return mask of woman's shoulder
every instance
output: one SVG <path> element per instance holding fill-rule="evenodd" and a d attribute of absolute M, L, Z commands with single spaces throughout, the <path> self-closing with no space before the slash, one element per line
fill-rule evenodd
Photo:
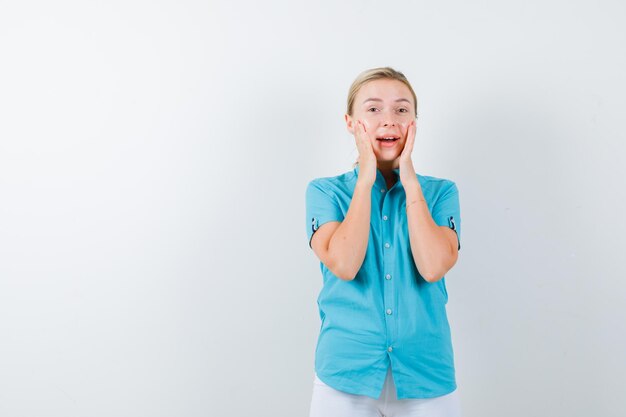
<path fill-rule="evenodd" d="M 438 177 L 429 175 L 417 174 L 419 178 L 428 183 L 454 183 L 454 181 L 450 179 L 446 178 Z"/>
<path fill-rule="evenodd" d="M 319 186 L 334 187 L 343 187 L 354 183 L 357 178 L 357 174 L 352 170 L 338 175 L 332 176 L 324 176 L 315 178 L 309 181 L 309 184 L 315 184 Z"/>
<path fill-rule="evenodd" d="M 457 188 L 456 182 L 451 179 L 446 178 L 427 175 L 417 174 L 420 184 L 424 190 L 428 190 L 435 193 L 445 191 L 451 188 Z"/>

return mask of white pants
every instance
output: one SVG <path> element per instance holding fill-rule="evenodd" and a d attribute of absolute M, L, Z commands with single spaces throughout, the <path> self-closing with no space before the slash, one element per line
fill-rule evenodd
<path fill-rule="evenodd" d="M 383 389 L 379 399 L 375 399 L 365 396 L 346 393 L 332 388 L 323 382 L 315 375 L 314 385 L 309 417 L 461 417 L 460 404 L 457 391 L 438 397 L 423 399 L 397 399 L 395 386 L 391 372 L 391 367 L 389 367 Z"/>

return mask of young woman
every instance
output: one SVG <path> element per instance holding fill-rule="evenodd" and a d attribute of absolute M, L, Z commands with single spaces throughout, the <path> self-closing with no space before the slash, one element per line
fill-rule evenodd
<path fill-rule="evenodd" d="M 457 261 L 461 226 L 458 192 L 455 182 L 449 180 L 416 174 L 411 157 L 415 139 L 418 99 L 402 72 L 386 67 L 368 70 L 360 74 L 350 88 L 345 119 L 348 131 L 354 135 L 359 155 L 353 170 L 337 176 L 317 178 L 309 183 L 306 192 L 307 232 L 310 246 L 319 259 L 323 280 L 323 287 L 318 297 L 321 325 L 315 356 L 315 379 L 310 412 L 310 417 L 457 417 L 461 415 L 457 393 L 450 331 L 445 308 L 448 298 L 444 277 Z"/>

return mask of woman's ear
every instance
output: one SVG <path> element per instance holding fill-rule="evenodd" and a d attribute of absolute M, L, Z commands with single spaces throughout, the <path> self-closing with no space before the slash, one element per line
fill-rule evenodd
<path fill-rule="evenodd" d="M 344 116 L 344 117 L 346 124 L 347 129 L 350 133 L 354 135 L 354 121 L 352 117 L 348 114 L 346 113 Z"/>

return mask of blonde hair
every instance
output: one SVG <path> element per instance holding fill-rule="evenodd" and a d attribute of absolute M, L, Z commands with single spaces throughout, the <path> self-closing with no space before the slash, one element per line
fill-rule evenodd
<path fill-rule="evenodd" d="M 347 100 L 347 114 L 352 116 L 355 97 L 362 86 L 371 81 L 379 79 L 391 79 L 399 81 L 406 85 L 411 93 L 414 100 L 414 111 L 417 116 L 417 98 L 413 89 L 408 80 L 403 73 L 396 70 L 390 67 L 380 67 L 367 70 L 358 75 L 350 87 Z"/>
<path fill-rule="evenodd" d="M 414 111 L 417 118 L 417 97 L 411 85 L 405 75 L 401 72 L 389 67 L 379 67 L 366 70 L 359 74 L 353 82 L 349 90 L 347 100 L 347 107 L 346 111 L 349 116 L 352 116 L 355 97 L 362 86 L 371 81 L 381 79 L 390 79 L 399 81 L 406 85 L 410 92 L 414 100 Z M 353 169 L 358 163 L 358 157 L 357 160 L 353 165 Z"/>

